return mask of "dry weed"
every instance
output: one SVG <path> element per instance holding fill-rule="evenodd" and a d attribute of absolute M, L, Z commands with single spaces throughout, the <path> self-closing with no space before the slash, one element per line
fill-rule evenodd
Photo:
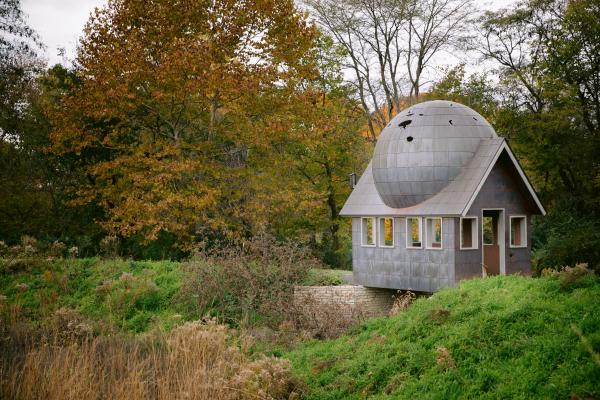
<path fill-rule="evenodd" d="M 436 350 L 436 360 L 437 364 L 445 370 L 455 368 L 455 363 L 452 357 L 450 352 L 447 348 L 443 347 L 438 347 Z"/>
<path fill-rule="evenodd" d="M 46 400 L 71 399 L 232 399 L 283 399 L 292 396 L 296 387 L 290 373 L 290 367 L 288 361 L 262 356 L 254 360 L 239 346 L 232 342 L 230 329 L 210 320 L 206 323 L 197 322 L 184 324 L 168 334 L 155 333 L 142 337 L 97 337 L 80 343 L 74 342 L 68 345 L 38 345 L 31 348 L 21 357 L 16 356 L 9 360 L 3 354 L 0 365 L 0 398 L 42 399 Z"/>
<path fill-rule="evenodd" d="M 410 291 L 403 291 L 405 292 L 399 290 L 395 296 L 394 294 L 394 301 L 391 309 L 389 313 L 390 316 L 394 316 L 407 309 L 416 299 L 416 294 Z"/>

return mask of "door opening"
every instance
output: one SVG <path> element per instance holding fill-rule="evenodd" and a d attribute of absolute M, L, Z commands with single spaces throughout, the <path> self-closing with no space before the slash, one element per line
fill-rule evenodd
<path fill-rule="evenodd" d="M 498 209 L 484 209 L 482 212 L 482 237 L 483 265 L 482 272 L 483 276 L 505 274 L 505 261 L 504 257 L 505 245 L 504 214 L 504 210 Z"/>

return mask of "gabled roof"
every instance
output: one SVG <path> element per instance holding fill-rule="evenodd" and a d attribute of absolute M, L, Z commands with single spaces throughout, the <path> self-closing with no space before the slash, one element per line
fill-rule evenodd
<path fill-rule="evenodd" d="M 340 212 L 340 216 L 424 216 L 428 215 L 445 216 L 463 216 L 467 213 L 501 154 L 506 151 L 542 215 L 547 214 L 533 188 L 504 138 L 494 138 L 490 139 L 482 139 L 474 156 L 457 177 L 437 194 L 414 206 L 403 208 L 393 208 L 386 205 L 381 198 L 375 186 L 370 162 Z"/>

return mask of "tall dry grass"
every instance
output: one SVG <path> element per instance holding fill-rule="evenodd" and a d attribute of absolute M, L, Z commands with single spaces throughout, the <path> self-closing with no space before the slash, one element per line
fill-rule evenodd
<path fill-rule="evenodd" d="M 234 344 L 229 328 L 211 321 L 188 323 L 176 328 L 167 334 L 156 333 L 140 336 L 103 336 L 72 341 L 68 344 L 57 342 L 38 341 L 21 352 L 14 348 L 0 355 L 0 399 L 42 399 L 47 400 L 92 399 L 280 399 L 296 397 L 298 389 L 291 377 L 289 363 L 285 360 L 261 356 L 255 359 L 250 356 L 247 341 L 240 337 Z"/>

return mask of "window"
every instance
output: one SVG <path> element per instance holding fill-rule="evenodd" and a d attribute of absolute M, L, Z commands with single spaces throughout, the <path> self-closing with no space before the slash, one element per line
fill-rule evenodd
<path fill-rule="evenodd" d="M 483 245 L 491 245 L 495 244 L 495 239 L 494 218 L 492 217 L 484 216 L 482 220 L 483 236 Z"/>
<path fill-rule="evenodd" d="M 477 217 L 467 217 L 460 219 L 460 249 L 478 249 Z"/>
<path fill-rule="evenodd" d="M 442 249 L 442 218 L 426 218 L 426 249 Z"/>
<path fill-rule="evenodd" d="M 375 228 L 375 218 L 371 217 L 362 218 L 362 225 L 361 229 L 362 243 L 361 241 L 362 246 L 375 246 L 375 235 L 376 237 Z"/>
<path fill-rule="evenodd" d="M 394 218 L 379 218 L 379 243 L 380 247 L 394 247 Z"/>
<path fill-rule="evenodd" d="M 421 248 L 422 244 L 421 240 L 422 232 L 421 217 L 415 217 L 413 218 L 407 218 L 406 221 L 407 225 L 406 234 L 407 239 L 406 246 L 408 248 Z"/>
<path fill-rule="evenodd" d="M 527 224 L 525 216 L 510 216 L 510 247 L 516 247 L 514 248 L 523 247 L 527 247 L 526 228 Z"/>

